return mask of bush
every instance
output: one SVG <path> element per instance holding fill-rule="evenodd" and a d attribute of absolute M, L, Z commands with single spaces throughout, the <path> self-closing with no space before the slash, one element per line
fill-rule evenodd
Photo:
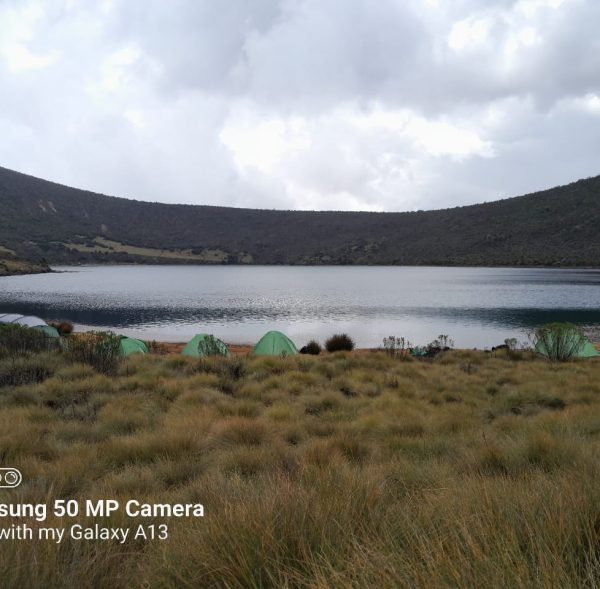
<path fill-rule="evenodd" d="M 573 324 L 569 323 L 551 323 L 542 326 L 536 329 L 533 334 L 533 341 L 536 351 L 545 354 L 550 360 L 562 362 L 570 360 L 577 356 L 584 346 L 587 340 L 582 330 Z"/>
<path fill-rule="evenodd" d="M 332 336 L 326 341 L 325 346 L 328 352 L 343 351 L 351 351 L 355 348 L 355 344 L 351 337 L 344 333 L 345 334 L 336 334 Z"/>
<path fill-rule="evenodd" d="M 393 357 L 403 356 L 407 354 L 412 345 L 410 342 L 403 337 L 389 336 L 383 339 L 383 348 L 385 352 L 389 355 Z"/>
<path fill-rule="evenodd" d="M 442 352 L 448 351 L 454 347 L 454 341 L 444 334 L 440 334 L 437 338 L 424 347 L 417 347 L 412 350 L 417 353 L 415 355 L 429 358 L 433 358 L 437 356 Z"/>
<path fill-rule="evenodd" d="M 311 340 L 304 346 L 300 350 L 300 354 L 318 355 L 321 353 L 322 349 L 321 345 L 315 340 Z"/>
<path fill-rule="evenodd" d="M 72 323 L 65 321 L 53 321 L 48 324 L 53 327 L 58 331 L 61 336 L 68 335 L 72 333 L 74 328 Z"/>
<path fill-rule="evenodd" d="M 54 349 L 58 344 L 55 338 L 49 337 L 44 331 L 37 329 L 13 324 L 0 326 L 0 357 L 15 357 L 38 353 Z"/>
<path fill-rule="evenodd" d="M 74 361 L 91 365 L 99 372 L 106 374 L 111 374 L 115 372 L 119 363 L 121 357 L 120 352 L 120 337 L 110 332 L 90 332 L 76 337 L 70 337 L 68 340 L 67 349 L 69 357 Z"/>
<path fill-rule="evenodd" d="M 206 335 L 198 344 L 198 350 L 201 356 L 227 356 L 227 349 L 221 344 L 219 340 L 212 335 Z"/>

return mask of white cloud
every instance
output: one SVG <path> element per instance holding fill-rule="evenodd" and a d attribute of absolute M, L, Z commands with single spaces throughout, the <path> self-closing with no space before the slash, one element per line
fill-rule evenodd
<path fill-rule="evenodd" d="M 0 53 L 4 59 L 6 66 L 10 72 L 15 73 L 23 71 L 40 69 L 49 67 L 57 61 L 60 55 L 59 51 L 40 52 L 32 50 L 29 45 L 34 40 L 36 28 L 44 18 L 44 11 L 42 5 L 26 2 L 22 6 L 20 11 L 9 7 L 4 12 L 2 25 L 3 33 L 0 37 Z"/>
<path fill-rule="evenodd" d="M 598 173 L 596 157 L 600 129 L 600 40 L 596 33 L 600 4 L 592 0 L 407 0 L 328 0 L 231 0 L 226 3 L 192 0 L 130 2 L 122 0 L 82 3 L 71 0 L 3 0 L 0 9 L 0 164 L 67 184 L 146 200 L 283 208 L 398 210 L 450 206 L 512 195 Z"/>
<path fill-rule="evenodd" d="M 395 111 L 376 104 L 364 110 L 351 103 L 328 111 L 317 118 L 281 117 L 270 119 L 247 104 L 231 113 L 220 136 L 223 143 L 230 151 L 237 170 L 243 180 L 254 187 L 253 194 L 262 190 L 285 191 L 293 208 L 337 208 L 374 210 L 397 209 L 400 201 L 407 208 L 418 208 L 417 198 L 411 192 L 423 186 L 440 157 L 459 162 L 472 158 L 488 158 L 494 156 L 493 145 L 460 121 L 429 120 L 410 110 Z"/>
<path fill-rule="evenodd" d="M 442 156 L 446 155 L 460 160 L 467 157 L 475 155 L 489 157 L 493 156 L 493 148 L 491 142 L 482 140 L 475 131 L 463 129 L 445 121 L 430 121 L 423 119 L 416 119 L 408 125 L 407 131 L 415 143 L 432 156 Z"/>
<path fill-rule="evenodd" d="M 516 6 L 516 10 L 531 18 L 535 17 L 536 13 L 541 10 L 547 9 L 551 9 L 555 10 L 559 8 L 568 1 L 566 0 L 520 0 Z"/>
<path fill-rule="evenodd" d="M 492 24 L 490 18 L 467 18 L 453 24 L 452 28 L 448 37 L 448 44 L 451 49 L 460 51 L 466 49 L 474 50 L 485 42 L 489 38 L 490 30 Z"/>
<path fill-rule="evenodd" d="M 4 47 L 3 54 L 10 71 L 15 72 L 45 68 L 55 63 L 59 56 L 58 52 L 53 52 L 45 55 L 35 54 L 30 51 L 26 45 L 14 43 Z"/>
<path fill-rule="evenodd" d="M 253 119 L 249 113 L 232 116 L 226 123 L 219 135 L 221 142 L 232 152 L 235 163 L 240 170 L 252 167 L 264 173 L 271 173 L 278 164 L 286 158 L 293 157 L 299 152 L 309 150 L 311 144 L 306 121 L 298 116 L 287 119 L 280 117 L 271 118 L 263 117 Z"/>

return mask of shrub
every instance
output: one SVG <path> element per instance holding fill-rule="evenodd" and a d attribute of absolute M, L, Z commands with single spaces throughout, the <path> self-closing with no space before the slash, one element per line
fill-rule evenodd
<path fill-rule="evenodd" d="M 383 339 L 383 348 L 385 352 L 389 355 L 393 357 L 404 356 L 412 346 L 410 342 L 403 337 L 389 336 Z"/>
<path fill-rule="evenodd" d="M 503 344 L 497 346 L 491 347 L 491 352 L 495 352 L 499 351 L 504 352 L 509 359 L 514 360 L 521 360 L 523 356 L 524 349 L 519 349 L 519 341 L 515 338 L 506 338 Z"/>
<path fill-rule="evenodd" d="M 322 350 L 321 345 L 315 340 L 311 340 L 304 346 L 300 349 L 300 353 L 303 354 L 315 355 L 319 355 Z"/>
<path fill-rule="evenodd" d="M 326 341 L 325 346 L 328 352 L 343 351 L 351 351 L 355 348 L 355 344 L 351 337 L 344 333 L 342 334 L 336 334 L 332 336 Z"/>
<path fill-rule="evenodd" d="M 66 335 L 70 335 L 74 330 L 73 324 L 67 321 L 53 321 L 48 324 L 53 327 L 58 331 L 61 336 Z"/>
<path fill-rule="evenodd" d="M 72 333 L 74 328 L 72 323 L 68 322 L 61 322 L 58 330 L 61 335 L 68 335 Z"/>
<path fill-rule="evenodd" d="M 212 335 L 208 335 L 198 343 L 198 350 L 200 355 L 209 356 L 226 356 L 227 354 L 226 348 Z"/>
<path fill-rule="evenodd" d="M 110 332 L 91 332 L 78 337 L 70 337 L 68 340 L 67 349 L 69 357 L 74 361 L 91 365 L 99 372 L 106 374 L 110 374 L 115 372 L 120 360 L 120 337 Z"/>
<path fill-rule="evenodd" d="M 454 340 L 453 340 L 446 334 L 440 334 L 436 340 L 435 339 L 433 343 L 438 343 L 439 341 L 439 345 L 443 350 L 447 350 L 454 347 Z"/>
<path fill-rule="evenodd" d="M 536 329 L 533 334 L 533 342 L 536 350 L 546 355 L 552 361 L 567 361 L 577 356 L 584 346 L 587 340 L 582 330 L 573 324 L 569 323 L 551 323 L 542 326 Z"/>
<path fill-rule="evenodd" d="M 442 352 L 448 351 L 454 347 L 454 341 L 444 334 L 440 334 L 437 338 L 424 347 L 413 349 L 418 352 L 417 355 L 431 358 L 435 357 Z"/>
<path fill-rule="evenodd" d="M 54 348 L 58 345 L 56 338 L 49 337 L 46 333 L 41 330 L 14 324 L 0 326 L 0 357 L 15 357 L 47 351 Z"/>

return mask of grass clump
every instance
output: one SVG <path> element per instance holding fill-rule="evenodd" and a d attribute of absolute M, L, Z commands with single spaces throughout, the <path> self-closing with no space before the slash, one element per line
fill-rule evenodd
<path fill-rule="evenodd" d="M 534 356 L 521 363 L 502 353 L 447 350 L 431 361 L 399 362 L 395 355 L 382 352 L 277 358 L 183 358 L 163 356 L 132 357 L 107 376 L 66 354 L 44 352 L 0 360 L 0 374 L 11 374 L 0 388 L 0 452 L 4 461 L 23 471 L 22 500 L 47 503 L 54 498 L 140 500 L 151 503 L 203 503 L 206 517 L 168 519 L 169 535 L 166 541 L 76 542 L 66 537 L 61 544 L 5 541 L 0 557 L 0 574 L 8 587 L 124 587 L 311 588 L 431 587 L 469 589 L 476 587 L 599 587 L 600 574 L 600 486 L 600 361 L 552 364 Z M 89 526 L 95 522 L 80 515 L 69 522 Z M 132 526 L 138 522 L 115 517 L 112 525 Z M 33 363 L 48 370 L 34 379 Z"/>
<path fill-rule="evenodd" d="M 0 361 L 0 387 L 11 387 L 42 382 L 51 376 L 56 368 L 56 363 L 53 357 L 44 354 L 31 357 L 26 357 L 10 358 Z"/>
<path fill-rule="evenodd" d="M 120 337 L 110 332 L 90 332 L 83 334 L 70 337 L 67 341 L 67 354 L 72 361 L 90 365 L 99 372 L 106 374 L 112 374 L 116 372 L 121 358 L 120 347 Z"/>
<path fill-rule="evenodd" d="M 7 357 L 13 358 L 27 355 L 36 354 L 54 349 L 58 346 L 56 339 L 48 336 L 44 331 L 37 329 L 14 324 L 9 324 L 5 325 L 0 325 L 0 358 Z"/>

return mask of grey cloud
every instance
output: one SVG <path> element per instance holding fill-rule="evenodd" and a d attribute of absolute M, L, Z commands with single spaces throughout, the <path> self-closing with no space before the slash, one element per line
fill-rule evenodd
<path fill-rule="evenodd" d="M 600 5 L 592 0 L 565 0 L 560 7 L 533 7 L 532 0 L 460 0 L 429 5 L 425 0 L 267 0 L 212 2 L 207 0 L 66 2 L 62 0 L 0 2 L 0 164 L 60 182 L 113 194 L 150 200 L 280 208 L 357 208 L 396 210 L 451 206 L 512 195 L 597 173 L 600 113 L 592 95 L 600 94 L 600 39 L 595 30 L 600 19 Z M 480 42 L 456 51 L 447 44 L 453 26 L 460 21 L 484 23 Z M 23 50 L 34 56 L 55 56 L 46 66 L 26 67 Z M 261 125 L 274 123 L 276 131 L 261 140 Z M 222 137 L 225 130 L 233 131 L 229 145 Z M 370 120 L 381 111 L 383 123 Z M 520 33 L 528 43 L 515 41 Z"/>
<path fill-rule="evenodd" d="M 371 100 L 378 97 L 382 89 L 395 79 L 406 80 L 406 73 L 415 66 L 418 53 L 426 41 L 420 21 L 400 2 L 382 2 L 373 10 L 373 3 L 366 0 L 320 2 L 316 0 L 295 3 L 293 9 L 288 11 L 287 18 L 261 36 L 252 35 L 247 45 L 248 92 L 258 100 L 283 104 L 283 110 L 308 100 L 309 105 L 317 108 L 352 99 Z"/>
<path fill-rule="evenodd" d="M 239 76 L 239 70 L 243 66 L 246 41 L 253 34 L 263 35 L 281 16 L 281 2 L 266 0 L 216 2 L 181 0 L 174 0 L 167 5 L 159 0 L 151 0 L 147 2 L 119 2 L 115 7 L 113 17 L 115 21 L 113 38 L 129 39 L 139 44 L 148 57 L 163 66 L 162 89 L 167 93 L 191 88 L 211 91 L 221 95 L 235 92 Z"/>

